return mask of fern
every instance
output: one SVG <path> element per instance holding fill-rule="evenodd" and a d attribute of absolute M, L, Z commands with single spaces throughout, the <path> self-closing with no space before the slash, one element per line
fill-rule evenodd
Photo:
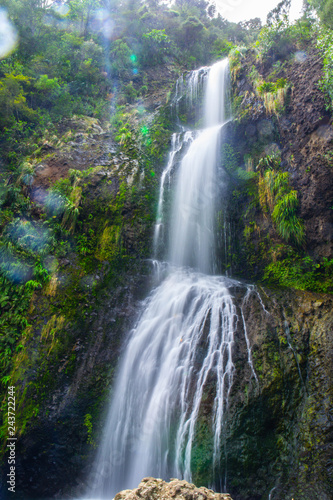
<path fill-rule="evenodd" d="M 291 190 L 290 192 L 285 194 L 279 198 L 272 213 L 272 219 L 276 226 L 279 235 L 287 242 L 292 242 L 298 246 L 301 246 L 305 241 L 305 232 L 303 223 L 297 218 L 296 213 L 298 206 L 298 199 L 296 190 Z"/>
<path fill-rule="evenodd" d="M 270 213 L 277 232 L 286 242 L 290 242 L 297 246 L 303 245 L 305 241 L 305 231 L 303 222 L 297 218 L 297 211 L 299 203 L 298 198 L 297 191 L 291 189 L 289 182 L 289 173 L 276 171 L 274 167 L 280 165 L 280 159 L 275 156 L 268 156 L 261 158 L 256 169 L 259 169 L 258 188 L 259 202 L 262 209 L 263 213 Z"/>

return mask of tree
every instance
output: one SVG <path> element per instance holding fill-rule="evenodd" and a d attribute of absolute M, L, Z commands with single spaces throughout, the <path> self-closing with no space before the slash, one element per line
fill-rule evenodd
<path fill-rule="evenodd" d="M 333 0 L 310 0 L 310 5 L 314 7 L 320 19 L 324 24 L 330 28 L 333 28 Z"/>
<path fill-rule="evenodd" d="M 69 17 L 73 20 L 79 23 L 79 33 L 85 37 L 89 36 L 88 35 L 88 30 L 89 24 L 92 19 L 93 13 L 101 6 L 99 0 L 69 0 L 68 4 L 70 8 Z"/>
<path fill-rule="evenodd" d="M 271 11 L 270 11 L 267 17 L 267 23 L 268 25 L 272 25 L 278 22 L 283 20 L 288 17 L 291 5 L 291 0 L 283 0 L 277 5 L 278 6 Z"/>
<path fill-rule="evenodd" d="M 124 76 L 131 67 L 131 51 L 124 39 L 117 39 L 112 43 L 111 50 L 111 58 L 112 56 L 111 66 L 114 73 L 118 76 Z"/>
<path fill-rule="evenodd" d="M 171 46 L 171 41 L 169 37 L 165 32 L 165 29 L 161 30 L 154 29 L 151 31 L 143 35 L 144 43 L 144 58 L 145 62 L 149 61 L 158 64 L 162 63 L 165 55 L 169 53 Z"/>
<path fill-rule="evenodd" d="M 201 32 L 205 27 L 203 24 L 197 17 L 193 16 L 189 16 L 182 24 L 182 30 L 184 30 L 185 39 L 185 43 L 190 45 L 194 43 L 198 38 Z"/>

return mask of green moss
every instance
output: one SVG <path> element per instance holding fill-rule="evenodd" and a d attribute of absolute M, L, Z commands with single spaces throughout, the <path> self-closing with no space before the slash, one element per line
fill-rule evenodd
<path fill-rule="evenodd" d="M 103 232 L 99 241 L 95 255 L 98 260 L 103 261 L 111 260 L 115 258 L 120 253 L 121 249 L 121 227 L 117 226 L 106 226 Z"/>
<path fill-rule="evenodd" d="M 327 293 L 333 293 L 333 261 L 326 258 L 321 259 L 319 262 L 315 262 L 310 256 L 302 256 L 289 247 L 281 247 L 275 247 L 275 259 L 265 267 L 264 276 L 263 278 L 266 283 L 303 290 L 308 290 Z M 277 255 L 282 255 L 281 260 L 276 260 Z M 270 252 L 274 252 L 273 248 Z"/>
<path fill-rule="evenodd" d="M 207 486 L 212 483 L 213 477 L 213 468 L 212 459 L 214 446 L 213 441 L 213 436 L 210 423 L 203 417 L 201 417 L 198 422 L 193 443 L 191 459 L 191 468 L 193 476 L 193 482 L 198 486 Z"/>
<path fill-rule="evenodd" d="M 95 447 L 96 445 L 92 438 L 93 433 L 93 429 L 92 418 L 91 414 L 86 414 L 84 418 L 84 425 L 86 429 L 87 433 L 87 443 Z"/>

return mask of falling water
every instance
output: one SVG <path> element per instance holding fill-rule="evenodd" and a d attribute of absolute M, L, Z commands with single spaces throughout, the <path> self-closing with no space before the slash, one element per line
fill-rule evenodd
<path fill-rule="evenodd" d="M 101 447 L 98 464 L 100 474 L 107 477 L 96 492 L 104 499 L 124 488 L 134 488 L 146 474 L 158 477 L 183 477 L 191 481 L 191 454 L 202 396 L 208 384 L 216 383 L 216 394 L 213 402 L 214 444 L 214 455 L 219 456 L 221 426 L 233 377 L 232 349 L 236 315 L 236 310 L 223 277 L 210 277 L 189 271 L 175 270 L 153 293 L 146 301 L 144 313 L 129 339 L 121 365 L 113 396 L 113 403 L 108 419 L 103 440 L 109 444 Z M 103 467 L 109 470 L 109 474 L 103 474 Z"/>
<path fill-rule="evenodd" d="M 175 197 L 171 219 L 170 252 L 170 259 L 172 263 L 178 266 L 188 265 L 207 273 L 212 272 L 214 267 L 214 224 L 216 189 L 216 171 L 218 163 L 218 149 L 220 130 L 229 118 L 228 85 L 228 61 L 224 60 L 212 66 L 209 72 L 206 90 L 204 117 L 206 128 L 200 132 L 189 148 L 181 163 L 178 175 Z M 198 77 L 189 80 L 190 87 L 197 88 Z M 195 73 L 200 74 L 200 70 Z"/>
<path fill-rule="evenodd" d="M 227 61 L 222 61 L 209 68 L 203 68 L 187 79 L 193 96 L 197 90 L 200 75 L 206 75 L 206 91 L 204 121 L 206 128 L 200 132 L 174 135 L 167 165 L 162 175 L 154 240 L 155 252 L 161 238 L 161 228 L 164 223 L 164 185 L 174 169 L 176 185 L 171 214 L 169 253 L 171 263 L 169 274 L 145 301 L 141 317 L 128 338 L 112 395 L 112 402 L 95 465 L 97 475 L 90 495 L 103 499 L 110 498 L 120 490 L 135 487 L 145 475 L 165 478 L 178 477 L 191 481 L 193 457 L 203 399 L 208 403 L 211 416 L 211 469 L 218 468 L 221 455 L 222 430 L 235 370 L 232 357 L 235 330 L 238 319 L 230 288 L 235 286 L 235 282 L 227 278 L 209 275 L 213 270 L 215 180 L 220 130 L 227 118 L 228 66 Z M 175 160 L 186 142 L 189 146 L 178 167 Z"/>
<path fill-rule="evenodd" d="M 192 143 L 187 153 L 183 159 L 179 169 L 174 203 L 171 215 L 170 258 L 171 262 L 177 266 L 188 265 L 207 273 L 212 272 L 214 241 L 214 218 L 216 177 L 215 173 L 218 141 L 221 125 L 217 124 L 202 131 Z"/>
<path fill-rule="evenodd" d="M 156 258 L 158 251 L 158 247 L 163 237 L 162 231 L 164 226 L 164 220 L 165 216 L 164 209 L 164 202 L 165 184 L 168 179 L 170 185 L 171 173 L 175 166 L 175 160 L 177 155 L 185 145 L 192 141 L 195 135 L 195 131 L 188 131 L 184 132 L 183 129 L 181 133 L 173 133 L 171 140 L 171 151 L 170 151 L 167 165 L 162 174 L 160 184 L 159 196 L 157 214 L 156 222 L 155 226 L 153 243 L 154 255 Z"/>
<path fill-rule="evenodd" d="M 191 107 L 196 104 L 199 97 L 200 90 L 202 89 L 204 80 L 210 70 L 210 67 L 203 67 L 189 73 L 185 79 L 183 75 L 177 80 L 175 92 L 172 105 L 176 112 L 176 119 L 178 119 L 179 109 L 180 102 L 185 98 L 186 103 L 187 107 Z"/>

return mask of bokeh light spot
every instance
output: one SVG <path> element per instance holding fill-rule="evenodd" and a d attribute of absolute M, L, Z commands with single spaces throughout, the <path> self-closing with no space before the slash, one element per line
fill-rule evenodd
<path fill-rule="evenodd" d="M 69 13 L 70 9 L 71 8 L 67 5 L 63 4 L 57 4 L 57 3 L 53 5 L 53 9 L 57 14 L 61 16 L 65 16 Z"/>
<path fill-rule="evenodd" d="M 16 247 L 21 250 L 31 252 L 37 255 L 43 252 L 49 242 L 50 235 L 48 230 L 40 227 L 35 223 L 25 220 L 17 219 L 10 223 L 7 230 L 7 236 Z"/>
<path fill-rule="evenodd" d="M 0 269 L 6 276 L 9 280 L 13 282 L 18 284 L 23 283 L 31 279 L 33 271 L 32 268 L 25 263 L 20 259 L 12 255 L 8 252 L 2 252 L 1 257 Z"/>
<path fill-rule="evenodd" d="M 137 56 L 134 54 L 133 53 L 130 57 L 130 59 L 132 63 L 136 63 L 137 61 Z"/>
<path fill-rule="evenodd" d="M 297 51 L 299 52 L 296 52 L 294 57 L 296 62 L 300 63 L 304 62 L 307 58 L 307 56 L 306 52 L 302 51 Z"/>

